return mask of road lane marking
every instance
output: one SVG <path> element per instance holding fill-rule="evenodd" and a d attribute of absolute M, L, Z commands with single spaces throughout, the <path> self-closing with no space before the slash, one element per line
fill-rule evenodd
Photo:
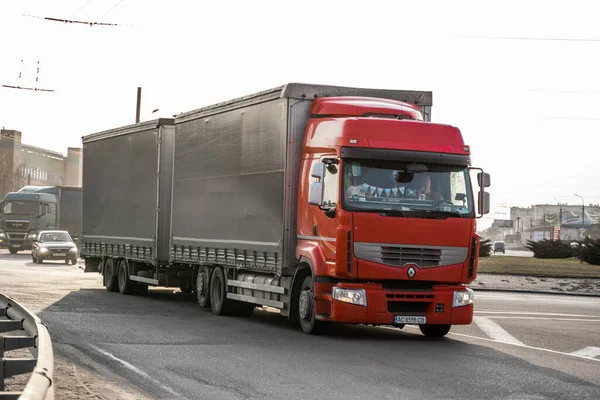
<path fill-rule="evenodd" d="M 489 318 L 498 319 L 502 319 L 515 320 L 519 319 L 534 320 L 558 321 L 565 321 L 586 322 L 600 322 L 600 317 L 597 319 L 592 319 L 570 318 L 563 318 L 541 317 L 536 317 L 514 316 L 489 316 Z"/>
<path fill-rule="evenodd" d="M 526 302 L 540 303 L 540 297 L 545 296 L 540 294 L 533 293 L 528 296 L 535 296 L 535 298 L 529 298 L 522 296 L 495 296 L 483 295 L 479 293 L 476 293 L 476 299 L 500 300 L 507 302 L 517 302 L 521 303 Z M 545 297 L 551 297 L 552 299 L 545 298 L 543 303 L 570 304 L 586 304 L 590 305 L 597 306 L 598 301 L 598 297 L 591 297 L 579 300 L 575 300 L 571 297 L 568 299 L 559 299 L 555 297 L 559 296 L 568 297 L 560 294 L 549 294 Z"/>
<path fill-rule="evenodd" d="M 499 314 L 522 315 L 529 315 L 552 316 L 576 317 L 589 317 L 600 318 L 600 315 L 578 314 L 551 313 L 538 312 L 516 311 L 505 311 L 479 310 L 475 310 L 474 313 L 493 314 Z"/>
<path fill-rule="evenodd" d="M 504 341 L 497 340 L 483 337 L 459 333 L 449 332 L 448 335 L 463 337 L 472 339 L 509 345 L 518 347 L 522 347 L 527 349 L 540 351 L 555 354 L 573 357 L 598 362 L 600 362 L 600 359 L 595 358 L 584 355 L 563 352 L 549 349 L 536 347 L 523 344 L 508 343 Z M 409 328 L 418 329 L 418 326 L 407 325 L 405 328 Z M 393 328 L 389 327 L 396 330 L 399 328 Z"/>
<path fill-rule="evenodd" d="M 600 356 L 600 347 L 589 346 L 582 349 L 573 352 L 570 354 L 576 355 L 594 358 Z"/>
<path fill-rule="evenodd" d="M 138 368 L 131 364 L 98 347 L 94 345 L 90 344 L 90 347 L 102 354 L 115 361 L 116 361 L 128 369 L 145 378 L 153 382 L 160 387 L 171 394 L 179 398 L 182 397 L 178 393 L 161 383 L 157 380 Z"/>
<path fill-rule="evenodd" d="M 473 322 L 487 335 L 491 338 L 501 342 L 524 346 L 523 345 L 525 344 L 520 341 L 510 334 L 499 325 L 497 323 L 486 317 L 480 317 L 478 316 L 473 318 Z"/>

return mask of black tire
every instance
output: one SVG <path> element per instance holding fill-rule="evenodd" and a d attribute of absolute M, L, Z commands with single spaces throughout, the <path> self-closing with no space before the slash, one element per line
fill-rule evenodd
<path fill-rule="evenodd" d="M 43 264 L 44 261 L 42 257 L 38 254 L 36 256 L 36 263 L 39 264 Z"/>
<path fill-rule="evenodd" d="M 451 325 L 449 324 L 433 324 L 427 325 L 418 325 L 423 335 L 427 337 L 434 338 L 440 338 L 445 336 L 450 331 Z"/>
<path fill-rule="evenodd" d="M 135 293 L 136 282 L 130 280 L 127 266 L 127 262 L 124 260 L 120 260 L 118 264 L 118 272 L 117 277 L 119 292 L 127 295 Z"/>
<path fill-rule="evenodd" d="M 72 265 L 76 265 L 77 263 L 77 259 L 72 259 L 71 261 Z"/>
<path fill-rule="evenodd" d="M 115 268 L 114 267 L 114 262 L 112 258 L 107 258 L 104 263 L 104 269 L 103 273 L 104 277 L 104 285 L 109 292 L 114 292 L 118 291 L 118 286 L 117 277 L 114 273 Z"/>
<path fill-rule="evenodd" d="M 33 251 L 31 255 L 32 261 L 34 264 L 36 261 L 35 257 L 33 253 Z"/>
<path fill-rule="evenodd" d="M 298 315 L 300 324 L 302 331 L 308 334 L 318 334 L 323 332 L 327 326 L 327 323 L 317 320 L 315 314 L 314 285 L 312 276 L 310 275 L 304 279 L 298 292 Z"/>
<path fill-rule="evenodd" d="M 214 269 L 211 277 L 210 288 L 210 292 L 211 308 L 214 314 L 219 316 L 230 315 L 234 312 L 234 305 L 233 301 L 227 298 L 227 290 L 225 273 L 222 268 L 218 267 Z"/>
<path fill-rule="evenodd" d="M 18 253 L 18 249 L 13 248 L 9 248 L 9 250 L 10 254 L 14 254 L 13 255 Z"/>
<path fill-rule="evenodd" d="M 196 295 L 199 305 L 204 308 L 207 308 L 211 306 L 210 301 L 210 286 L 209 282 L 211 277 L 210 270 L 208 267 L 200 267 L 196 279 Z"/>
<path fill-rule="evenodd" d="M 65 259 L 64 262 L 67 266 L 70 262 L 70 260 L 69 259 Z"/>

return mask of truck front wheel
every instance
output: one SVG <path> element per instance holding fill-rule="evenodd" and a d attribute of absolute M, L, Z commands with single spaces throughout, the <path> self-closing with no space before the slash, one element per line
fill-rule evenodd
<path fill-rule="evenodd" d="M 423 335 L 427 337 L 438 338 L 443 337 L 450 331 L 451 325 L 449 324 L 432 324 L 428 325 L 418 325 Z"/>
<path fill-rule="evenodd" d="M 298 314 L 302 331 L 308 334 L 314 334 L 321 333 L 326 326 L 326 323 L 321 321 L 316 320 L 315 313 L 314 286 L 312 276 L 308 275 L 303 281 L 299 292 L 298 305 Z"/>

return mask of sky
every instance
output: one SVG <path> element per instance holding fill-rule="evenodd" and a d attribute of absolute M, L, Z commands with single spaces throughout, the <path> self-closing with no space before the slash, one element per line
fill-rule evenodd
<path fill-rule="evenodd" d="M 473 164 L 492 174 L 492 212 L 479 222 L 482 228 L 496 219 L 508 218 L 508 207 L 552 203 L 580 204 L 582 195 L 586 204 L 600 204 L 599 134 L 600 130 L 600 45 L 600 3 L 593 1 L 503 1 L 312 1 L 162 1 L 122 0 L 0 1 L 0 84 L 54 89 L 54 93 L 0 88 L 0 127 L 22 131 L 25 143 L 65 153 L 68 146 L 81 146 L 81 136 L 135 122 L 137 86 L 142 86 L 141 117 L 146 120 L 186 111 L 292 82 L 433 91 L 433 121 L 458 126 L 471 149 Z M 113 23 L 118 26 L 95 26 L 47 21 L 41 17 Z"/>

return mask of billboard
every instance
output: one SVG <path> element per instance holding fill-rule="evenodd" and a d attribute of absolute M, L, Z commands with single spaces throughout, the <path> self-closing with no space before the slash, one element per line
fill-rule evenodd
<path fill-rule="evenodd" d="M 492 225 L 492 227 L 497 228 L 513 228 L 514 226 L 514 221 L 512 220 L 503 220 L 495 219 Z"/>

